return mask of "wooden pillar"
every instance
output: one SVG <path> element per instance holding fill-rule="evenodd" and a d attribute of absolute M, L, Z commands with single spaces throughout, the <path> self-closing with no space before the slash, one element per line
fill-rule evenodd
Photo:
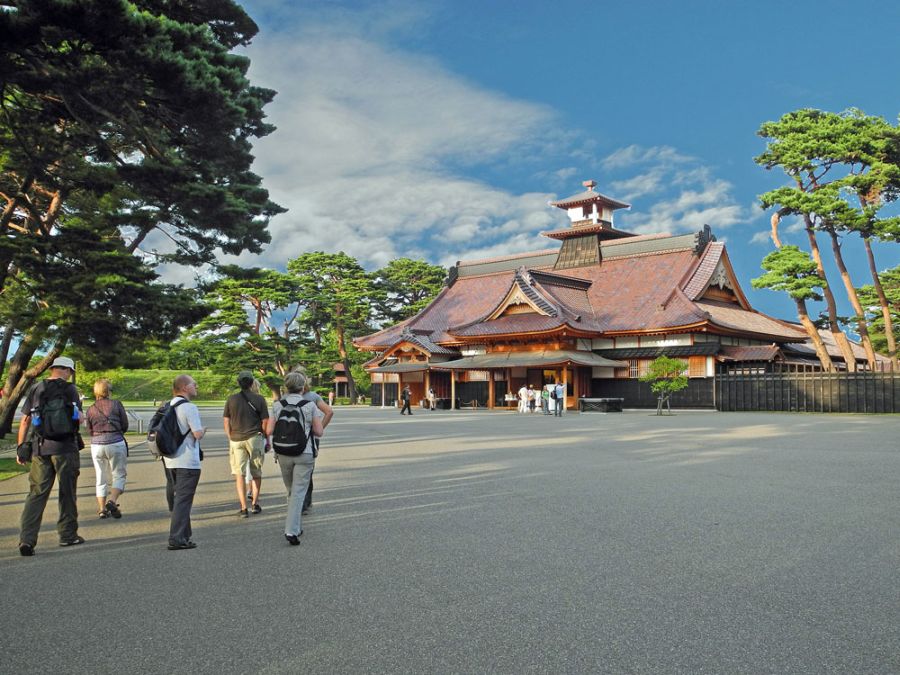
<path fill-rule="evenodd" d="M 382 374 L 382 404 L 381 406 L 383 410 L 386 406 L 385 400 L 386 394 L 386 388 L 384 374 Z"/>
<path fill-rule="evenodd" d="M 567 379 L 568 371 L 568 367 L 564 365 L 562 369 L 562 381 L 564 389 L 563 404 L 563 411 L 566 411 L 568 408 L 568 385 Z"/>
<path fill-rule="evenodd" d="M 489 389 L 488 396 L 489 394 L 488 404 L 488 409 L 494 409 L 495 389 L 494 378 L 494 374 L 492 370 L 489 370 Z"/>
<path fill-rule="evenodd" d="M 456 370 L 451 370 L 451 410 L 456 410 Z"/>

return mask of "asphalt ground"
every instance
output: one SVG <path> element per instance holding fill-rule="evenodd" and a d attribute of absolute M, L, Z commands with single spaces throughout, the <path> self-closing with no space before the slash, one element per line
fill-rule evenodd
<path fill-rule="evenodd" d="M 3 601 L 0 670 L 8 673 L 900 673 L 900 454 L 897 416 L 810 415 L 690 412 L 659 418 L 646 411 L 550 417 L 504 413 L 415 410 L 415 420 L 388 409 L 339 409 L 323 441 L 315 476 L 315 503 L 299 547 L 288 546 L 282 535 L 285 499 L 278 467 L 266 457 L 261 514 L 240 520 L 218 410 L 203 411 L 211 430 L 193 516 L 196 550 L 169 552 L 162 468 L 139 447 L 132 449 L 122 520 L 96 519 L 91 459 L 84 453 L 79 498 L 84 546 L 57 547 L 55 490 L 48 505 L 35 557 L 22 559 L 15 548 L 26 477 L 0 482 L 0 558 Z"/>

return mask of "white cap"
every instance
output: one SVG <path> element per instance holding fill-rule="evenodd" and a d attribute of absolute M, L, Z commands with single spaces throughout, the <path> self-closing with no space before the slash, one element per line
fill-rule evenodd
<path fill-rule="evenodd" d="M 51 368 L 59 368 L 63 367 L 68 368 L 74 372 L 75 370 L 75 364 L 73 360 L 67 357 L 57 357 L 51 365 Z"/>

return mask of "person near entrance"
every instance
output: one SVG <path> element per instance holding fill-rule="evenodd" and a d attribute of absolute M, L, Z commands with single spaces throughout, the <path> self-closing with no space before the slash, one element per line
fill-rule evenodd
<path fill-rule="evenodd" d="M 561 383 L 557 383 L 555 387 L 555 393 L 556 397 L 555 402 L 555 416 L 562 416 L 565 405 L 565 386 Z"/>
<path fill-rule="evenodd" d="M 528 390 L 525 384 L 519 389 L 518 394 L 519 403 L 518 404 L 518 413 L 526 413 L 528 404 Z"/>
<path fill-rule="evenodd" d="M 406 411 L 409 415 L 413 415 L 412 414 L 410 407 L 411 394 L 410 390 L 409 385 L 405 385 L 401 393 L 401 398 L 403 405 L 400 412 L 401 416 Z"/>

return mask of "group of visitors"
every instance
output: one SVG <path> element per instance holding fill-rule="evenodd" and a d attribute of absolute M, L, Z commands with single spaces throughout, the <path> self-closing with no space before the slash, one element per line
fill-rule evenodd
<path fill-rule="evenodd" d="M 532 384 L 522 386 L 518 392 L 518 413 L 535 413 L 539 403 L 543 415 L 550 415 L 561 416 L 565 409 L 565 396 L 566 388 L 564 384 L 557 382 L 545 384 L 541 389 L 535 389 Z"/>
<path fill-rule="evenodd" d="M 54 481 L 59 485 L 59 517 L 57 525 L 60 546 L 75 546 L 86 541 L 78 533 L 76 490 L 80 467 L 80 451 L 84 446 L 80 432 L 83 421 L 91 439 L 91 455 L 95 469 L 98 518 L 122 519 L 119 498 L 126 489 L 128 446 L 125 436 L 130 424 L 122 402 L 111 398 L 111 383 L 105 378 L 94 383 L 95 402 L 85 413 L 76 386 L 68 381 L 76 371 L 73 360 L 58 356 L 51 365 L 49 377 L 35 385 L 25 398 L 18 433 L 17 462 L 22 465 L 31 462 L 29 477 L 30 488 L 23 509 L 18 549 L 22 556 L 33 556 L 42 519 Z M 259 383 L 248 370 L 240 373 L 237 379 L 240 391 L 227 398 L 222 420 L 229 447 L 229 460 L 237 491 L 240 519 L 263 511 L 259 503 L 265 454 L 273 450 L 287 492 L 288 506 L 283 535 L 289 544 L 298 545 L 302 530 L 302 518 L 312 506 L 313 472 L 321 438 L 333 415 L 333 408 L 309 388 L 308 379 L 301 366 L 284 376 L 284 393 L 273 405 L 271 417 L 266 400 L 259 394 Z M 203 454 L 200 443 L 206 433 L 194 400 L 198 393 L 196 380 L 188 374 L 180 374 L 173 381 L 173 397 L 162 409 L 174 413 L 181 439 L 172 455 L 162 457 L 166 482 L 166 496 L 170 517 L 168 550 L 196 549 L 191 530 L 191 509 L 201 473 Z"/>

